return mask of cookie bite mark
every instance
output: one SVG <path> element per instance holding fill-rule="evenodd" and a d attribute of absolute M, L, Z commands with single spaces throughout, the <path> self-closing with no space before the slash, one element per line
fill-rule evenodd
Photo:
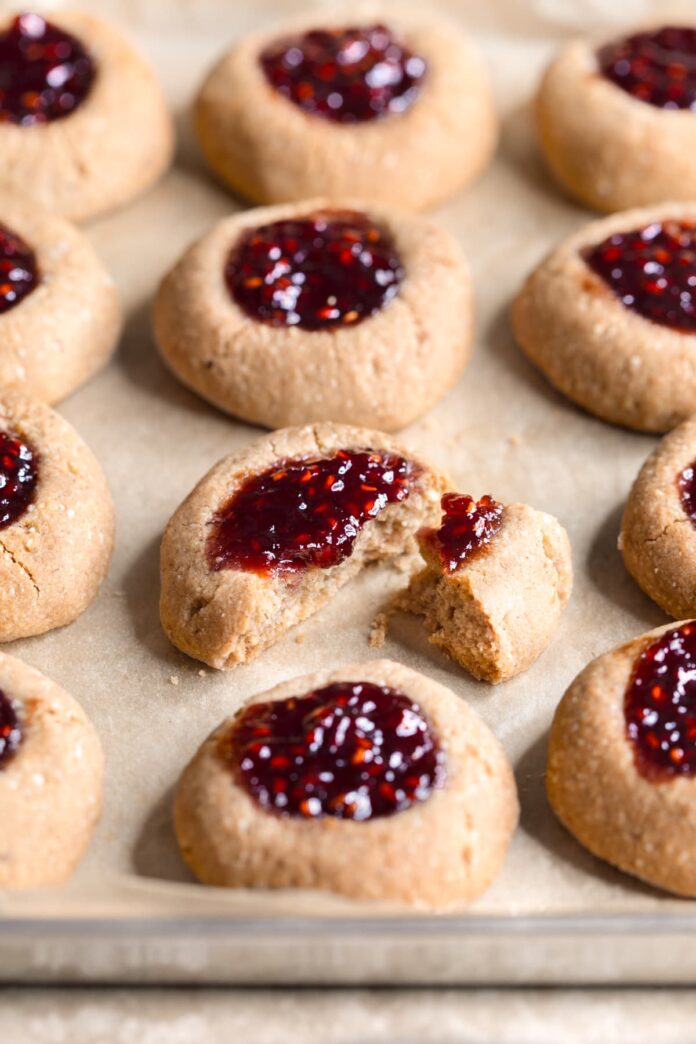
<path fill-rule="evenodd" d="M 251 319 L 280 327 L 296 326 L 309 331 L 355 324 L 384 308 L 397 292 L 405 274 L 392 237 L 386 229 L 380 228 L 366 213 L 325 210 L 302 220 L 284 220 L 249 230 L 231 250 L 225 268 L 225 281 L 235 302 Z"/>
<path fill-rule="evenodd" d="M 658 108 L 670 110 L 696 110 L 696 27 L 665 26 L 651 31 L 639 32 L 604 45 L 597 53 L 598 64 L 602 75 L 634 98 Z"/>
<path fill-rule="evenodd" d="M 0 222 L 0 315 L 13 308 L 35 289 L 41 278 L 34 250 L 16 233 Z"/>
<path fill-rule="evenodd" d="M 499 872 L 518 814 L 514 777 L 500 745 L 478 716 L 451 691 L 416 672 L 387 660 L 374 660 L 291 680 L 249 700 L 208 737 L 185 769 L 175 792 L 174 825 L 183 857 L 201 882 L 217 886 L 273 888 L 318 888 L 354 897 L 437 907 L 468 901 L 481 893 Z"/>
<path fill-rule="evenodd" d="M 35 13 L 23 13 L 15 18 L 6 30 L 0 33 L 0 123 L 12 123 L 27 127 L 62 119 L 74 112 L 89 95 L 97 70 L 89 51 L 79 39 Z"/>
<path fill-rule="evenodd" d="M 259 61 L 270 86 L 305 112 L 337 123 L 361 123 L 405 111 L 415 100 L 426 72 L 426 61 L 420 56 L 413 53 L 384 24 L 357 27 L 314 29 L 271 42 L 259 55 Z"/>
<path fill-rule="evenodd" d="M 445 777 L 444 755 L 423 711 L 405 693 L 369 682 L 342 682 L 326 686 L 308 694 L 277 701 L 253 703 L 238 715 L 229 731 L 220 740 L 219 755 L 230 768 L 236 780 L 263 809 L 285 815 L 312 818 L 324 816 L 363 821 L 404 811 L 417 802 L 427 800 L 434 789 L 443 785 Z"/>
<path fill-rule="evenodd" d="M 596 273 L 623 304 L 652 322 L 689 333 L 696 333 L 696 225 L 690 221 L 665 220 L 654 222 L 640 229 L 628 232 L 617 232 L 601 242 L 583 250 L 582 255 L 588 266 Z"/>
<path fill-rule="evenodd" d="M 416 550 L 416 530 L 435 520 L 439 499 L 447 484 L 446 477 L 382 433 L 330 424 L 278 431 L 239 454 L 222 460 L 207 474 L 175 513 L 165 531 L 161 552 L 161 618 L 166 633 L 181 650 L 220 669 L 248 661 L 327 602 L 334 593 L 371 561 L 398 559 Z"/>
<path fill-rule="evenodd" d="M 664 633 L 640 654 L 625 694 L 624 710 L 628 737 L 633 744 L 636 767 L 643 777 L 653 782 L 665 782 L 678 775 L 693 776 L 696 772 L 696 624 L 688 623 Z"/>
<path fill-rule="evenodd" d="M 423 617 L 430 640 L 478 679 L 494 683 L 505 681 L 526 669 L 545 650 L 557 627 L 572 586 L 571 552 L 567 534 L 555 518 L 519 503 L 504 507 L 488 495 L 477 501 L 467 495 L 447 494 L 442 499 L 443 518 L 438 529 L 419 533 L 420 552 L 426 564 L 395 601 L 394 607 Z"/>
<path fill-rule="evenodd" d="M 22 516 L 34 498 L 38 475 L 39 464 L 37 455 L 31 447 L 16 434 L 0 430 L 0 530 L 12 524 Z"/>
<path fill-rule="evenodd" d="M 17 751 L 22 741 L 23 735 L 18 711 L 16 703 L 0 688 L 0 770 L 2 770 Z"/>
<path fill-rule="evenodd" d="M 419 469 L 415 463 L 395 454 L 341 449 L 332 457 L 315 460 L 294 460 L 281 462 L 262 474 L 250 477 L 216 515 L 208 544 L 208 560 L 214 570 L 235 568 L 263 573 L 290 573 L 312 567 L 326 568 L 336 565 L 352 553 L 356 538 L 368 520 L 373 519 L 389 504 L 405 500 L 418 480 Z"/>

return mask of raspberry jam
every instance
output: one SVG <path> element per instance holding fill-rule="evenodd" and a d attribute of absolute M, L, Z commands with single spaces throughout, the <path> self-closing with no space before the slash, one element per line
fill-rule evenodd
<path fill-rule="evenodd" d="M 4 768 L 6 763 L 16 752 L 21 742 L 22 736 L 19 718 L 14 702 L 0 689 L 0 769 Z"/>
<path fill-rule="evenodd" d="M 696 459 L 680 472 L 676 479 L 677 488 L 682 506 L 685 513 L 694 525 L 696 525 Z"/>
<path fill-rule="evenodd" d="M 0 528 L 4 528 L 17 520 L 24 512 L 33 498 L 38 475 L 36 455 L 29 446 L 16 435 L 5 431 L 0 431 Z"/>
<path fill-rule="evenodd" d="M 300 697 L 252 704 L 240 713 L 220 744 L 220 755 L 232 768 L 237 781 L 264 810 L 308 818 L 326 816 L 363 821 L 400 812 L 428 798 L 434 789 L 442 785 L 445 777 L 444 755 L 421 708 L 402 692 L 368 682 L 337 682 Z"/>
<path fill-rule="evenodd" d="M 0 121 L 26 126 L 57 120 L 70 115 L 89 95 L 95 76 L 95 68 L 92 58 L 78 39 L 34 13 L 24 13 L 15 18 L 7 29 L 0 33 Z"/>
<path fill-rule="evenodd" d="M 633 743 L 635 764 L 641 775 L 652 782 L 664 782 L 680 775 L 690 776 L 696 774 L 696 623 L 688 623 L 668 631 L 649 645 L 637 659 L 624 699 L 624 709 L 628 739 Z"/>
<path fill-rule="evenodd" d="M 585 250 L 582 255 L 587 264 L 625 305 L 650 321 L 687 333 L 696 332 L 696 225 L 674 220 L 664 220 L 635 231 L 616 233 L 605 240 Z"/>
<path fill-rule="evenodd" d="M 40 278 L 36 258 L 32 249 L 16 233 L 0 223 L 0 315 L 16 305 L 36 287 Z"/>
<path fill-rule="evenodd" d="M 376 226 L 365 214 L 347 211 L 327 211 L 302 219 L 280 221 L 248 231 L 229 253 L 224 275 L 229 292 L 240 308 L 253 319 L 274 326 L 297 326 L 310 331 L 353 325 L 379 311 L 397 294 L 404 276 L 404 270 L 390 233 Z"/>
<path fill-rule="evenodd" d="M 662 109 L 696 109 L 696 28 L 668 26 L 656 30 L 638 33 L 607 44 L 597 54 L 601 74 L 636 99 Z"/>
<path fill-rule="evenodd" d="M 209 562 L 214 570 L 233 568 L 266 574 L 298 572 L 309 567 L 328 568 L 350 556 L 362 526 L 389 505 L 406 499 L 416 484 L 419 471 L 414 463 L 387 452 L 339 450 L 329 458 L 285 460 L 264 472 L 247 479 L 214 518 L 207 549 Z"/>
<path fill-rule="evenodd" d="M 450 573 L 454 572 L 464 561 L 470 559 L 485 549 L 500 528 L 503 506 L 488 495 L 484 496 L 477 502 L 472 496 L 446 492 L 441 499 L 443 517 L 439 530 L 427 529 L 421 533 L 421 540 L 428 543 L 437 550 L 444 570 Z"/>
<path fill-rule="evenodd" d="M 261 66 L 270 85 L 306 113 L 342 124 L 363 122 L 406 111 L 417 96 L 426 72 L 426 64 L 423 58 L 413 53 L 397 40 L 389 29 L 381 25 L 314 30 L 272 42 L 260 55 Z"/>

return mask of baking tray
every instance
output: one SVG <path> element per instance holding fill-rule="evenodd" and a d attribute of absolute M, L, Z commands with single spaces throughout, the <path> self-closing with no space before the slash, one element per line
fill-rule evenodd
<path fill-rule="evenodd" d="M 0 897 L 0 981 L 55 982 L 404 983 L 696 983 L 696 904 L 666 897 L 610 869 L 584 852 L 554 820 L 542 793 L 546 735 L 554 708 L 568 683 L 590 658 L 666 619 L 626 575 L 616 545 L 621 508 L 631 481 L 655 439 L 602 425 L 559 397 L 525 361 L 511 340 L 506 309 L 522 278 L 553 243 L 590 217 L 561 196 L 546 178 L 535 149 L 527 112 L 528 99 L 548 53 L 570 32 L 607 25 L 616 5 L 600 0 L 556 0 L 441 3 L 442 10 L 471 29 L 490 65 L 502 118 L 502 142 L 493 166 L 471 190 L 433 215 L 460 239 L 473 267 L 478 303 L 478 335 L 474 358 L 460 383 L 433 412 L 404 432 L 403 439 L 450 470 L 460 490 L 526 502 L 559 516 L 571 535 L 577 583 L 558 635 L 545 655 L 525 675 L 495 689 L 475 682 L 429 647 L 416 621 L 398 618 L 383 651 L 367 647 L 369 622 L 403 577 L 382 568 L 369 570 L 322 611 L 250 664 L 220 675 L 183 656 L 165 640 L 158 619 L 158 544 L 165 521 L 199 477 L 222 455 L 240 448 L 260 433 L 215 411 L 179 385 L 157 359 L 149 329 L 150 302 L 159 278 L 187 243 L 220 217 L 241 207 L 205 174 L 192 139 L 186 111 L 196 84 L 227 39 L 299 9 L 297 3 L 262 0 L 227 5 L 215 0 L 114 0 L 89 7 L 115 19 L 140 42 L 157 66 L 177 117 L 180 143 L 175 166 L 158 187 L 126 209 L 91 224 L 86 232 L 119 284 L 128 314 L 124 339 L 111 367 L 59 408 L 88 441 L 105 468 L 117 506 L 117 542 L 110 575 L 93 607 L 69 628 L 17 643 L 9 649 L 52 677 L 83 703 L 103 738 L 107 760 L 104 814 L 90 852 L 66 889 Z M 386 653 L 450 686 L 491 724 L 516 767 L 523 815 L 503 872 L 488 893 L 467 909 L 437 916 L 309 893 L 222 892 L 193 883 L 176 850 L 170 819 L 171 793 L 179 772 L 205 735 L 242 700 L 290 676 Z M 636 0 L 623 16 L 641 16 L 666 6 Z"/>

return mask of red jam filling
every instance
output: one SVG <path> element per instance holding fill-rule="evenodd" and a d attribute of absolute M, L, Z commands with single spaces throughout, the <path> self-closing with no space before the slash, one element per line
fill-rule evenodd
<path fill-rule="evenodd" d="M 624 709 L 628 739 L 632 742 L 636 767 L 641 775 L 652 782 L 665 782 L 679 775 L 690 776 L 696 774 L 696 624 L 688 623 L 666 632 L 645 649 L 636 662 L 624 699 Z"/>
<path fill-rule="evenodd" d="M 33 498 L 38 475 L 36 455 L 29 446 L 16 435 L 5 431 L 0 431 L 0 528 L 4 528 L 17 520 L 24 512 Z"/>
<path fill-rule="evenodd" d="M 15 18 L 8 29 L 0 34 L 0 121 L 26 126 L 57 120 L 69 115 L 85 100 L 91 89 L 95 76 L 95 68 L 92 58 L 78 39 L 34 13 L 24 13 Z"/>
<path fill-rule="evenodd" d="M 503 505 L 486 495 L 476 502 L 472 496 L 446 492 L 441 499 L 443 517 L 439 530 L 427 529 L 421 533 L 421 540 L 429 544 L 437 550 L 444 570 L 450 573 L 454 572 L 464 561 L 470 559 L 485 549 L 500 528 Z"/>
<path fill-rule="evenodd" d="M 9 310 L 35 289 L 40 277 L 34 252 L 19 236 L 7 227 L 0 224 L 0 314 Z"/>
<path fill-rule="evenodd" d="M 696 109 L 696 28 L 668 26 L 657 30 L 642 32 L 610 43 L 597 52 L 601 74 L 636 99 L 662 109 Z"/>
<path fill-rule="evenodd" d="M 416 482 L 419 472 L 413 462 L 386 452 L 339 450 L 330 458 L 281 461 L 266 471 L 248 478 L 215 516 L 207 550 L 211 569 L 235 568 L 264 574 L 297 572 L 310 567 L 329 568 L 350 556 L 362 526 L 390 504 L 407 499 Z"/>
<path fill-rule="evenodd" d="M 685 513 L 694 525 L 696 525 L 696 460 L 681 471 L 677 477 L 677 487 L 683 509 Z"/>
<path fill-rule="evenodd" d="M 434 789 L 442 785 L 445 777 L 444 755 L 421 708 L 402 692 L 368 682 L 338 682 L 300 697 L 252 704 L 242 711 L 220 743 L 220 755 L 233 769 L 237 781 L 265 810 L 309 818 L 328 816 L 345 819 L 364 820 L 391 815 L 427 799 Z"/>
<path fill-rule="evenodd" d="M 271 86 L 305 112 L 338 123 L 358 123 L 405 111 L 412 104 L 420 89 L 426 70 L 425 59 L 410 51 L 396 39 L 389 29 L 381 25 L 317 30 L 272 42 L 260 55 L 261 66 Z"/>
<path fill-rule="evenodd" d="M 605 240 L 583 251 L 583 257 L 588 266 L 598 275 L 623 304 L 650 321 L 687 333 L 696 332 L 696 225 L 674 220 L 665 220 L 635 231 L 616 233 Z"/>
<path fill-rule="evenodd" d="M 0 689 L 0 769 L 4 767 L 6 763 L 16 752 L 21 742 L 22 734 L 18 714 L 14 702 Z"/>
<path fill-rule="evenodd" d="M 312 331 L 355 324 L 379 311 L 397 294 L 404 276 L 404 270 L 391 235 L 374 224 L 366 214 L 347 211 L 327 211 L 302 219 L 280 221 L 254 229 L 245 234 L 229 254 L 224 273 L 228 289 L 233 299 L 252 319 L 275 326 L 296 326 Z"/>

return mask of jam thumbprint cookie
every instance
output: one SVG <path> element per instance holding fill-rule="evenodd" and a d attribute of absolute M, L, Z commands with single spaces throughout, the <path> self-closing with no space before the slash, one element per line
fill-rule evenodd
<path fill-rule="evenodd" d="M 473 336 L 472 289 L 468 266 L 455 239 L 422 217 L 386 210 L 364 210 L 319 200 L 290 207 L 263 208 L 225 219 L 188 250 L 160 286 L 154 309 L 154 336 L 164 360 L 180 380 L 218 407 L 249 422 L 274 427 L 323 421 L 345 422 L 390 430 L 401 428 L 427 410 L 458 380 L 468 360 Z"/>
<path fill-rule="evenodd" d="M 65 220 L 43 213 L 25 199 L 5 197 L 0 205 L 0 388 L 14 385 L 49 403 L 55 403 L 70 394 L 106 364 L 118 340 L 122 323 L 121 309 L 114 284 L 87 239 Z"/>
<path fill-rule="evenodd" d="M 438 528 L 424 528 L 417 536 L 425 568 L 414 576 L 408 588 L 396 599 L 396 607 L 422 616 L 431 641 L 478 679 L 496 683 L 507 680 L 529 667 L 546 648 L 555 632 L 572 587 L 571 549 L 567 534 L 555 518 L 521 503 L 504 506 L 487 495 L 476 501 L 473 497 L 449 492 L 442 497 L 442 518 Z"/>
<path fill-rule="evenodd" d="M 0 21 L 0 150 L 4 159 L 0 167 L 0 191 L 27 193 L 48 210 L 75 219 L 86 219 L 123 203 L 148 188 L 168 167 L 173 147 L 173 127 L 158 83 L 148 63 L 113 27 L 80 10 L 51 10 L 50 20 L 30 11 Z"/>
<path fill-rule="evenodd" d="M 277 431 L 212 468 L 177 510 L 166 527 L 161 550 L 161 615 L 163 626 L 171 641 L 184 652 L 219 669 L 248 661 L 321 606 L 369 562 L 399 557 L 416 551 L 415 533 L 422 525 L 436 521 L 440 496 L 447 487 L 447 478 L 382 433 L 329 424 Z"/>
<path fill-rule="evenodd" d="M 572 683 L 557 709 L 551 730 L 546 784 L 549 800 L 560 821 L 592 854 L 658 887 L 685 896 L 696 897 L 696 651 L 696 620 L 656 629 L 617 648 L 590 663 Z"/>
<path fill-rule="evenodd" d="M 69 876 L 85 852 L 100 814 L 103 758 L 98 736 L 80 705 L 54 682 L 18 659 L 0 653 L 0 868 L 0 889 L 30 888 L 60 883 Z"/>
<path fill-rule="evenodd" d="M 696 417 L 692 417 L 664 438 L 644 464 L 629 494 L 624 513 L 619 544 L 627 568 L 644 592 L 676 620 L 696 616 Z"/>
<path fill-rule="evenodd" d="M 175 827 L 183 857 L 201 882 L 217 886 L 322 889 L 362 899 L 380 899 L 431 907 L 469 901 L 484 891 L 500 871 L 519 813 L 514 777 L 501 746 L 479 717 L 447 688 L 406 667 L 385 659 L 292 680 L 248 701 L 204 742 L 182 775 L 175 797 Z"/>
<path fill-rule="evenodd" d="M 516 339 L 527 356 L 559 390 L 588 411 L 609 422 L 644 431 L 666 432 L 696 412 L 696 204 L 664 204 L 650 209 L 630 211 L 593 222 L 561 243 L 529 276 L 513 305 L 512 318 Z"/>
<path fill-rule="evenodd" d="M 10 641 L 71 623 L 92 602 L 107 571 L 113 543 L 114 513 L 108 487 L 98 462 L 71 426 L 43 403 L 12 390 L 0 391 L 0 641 Z"/>
<path fill-rule="evenodd" d="M 329 14 L 319 11 L 291 25 L 245 37 L 221 58 L 202 85 L 195 106 L 197 135 L 206 160 L 215 173 L 234 190 L 258 204 L 297 201 L 317 194 L 337 198 L 349 195 L 411 209 L 428 208 L 458 192 L 483 170 L 496 147 L 497 123 L 487 74 L 473 46 L 454 24 L 398 15 L 384 4 L 384 18 L 362 19 L 354 6 L 340 8 Z"/>
<path fill-rule="evenodd" d="M 535 104 L 539 140 L 551 172 L 566 190 L 592 208 L 607 212 L 669 200 L 690 200 L 696 196 L 696 23 L 690 27 L 666 26 L 640 31 L 599 45 L 582 39 L 569 43 L 552 62 L 543 79 Z"/>

